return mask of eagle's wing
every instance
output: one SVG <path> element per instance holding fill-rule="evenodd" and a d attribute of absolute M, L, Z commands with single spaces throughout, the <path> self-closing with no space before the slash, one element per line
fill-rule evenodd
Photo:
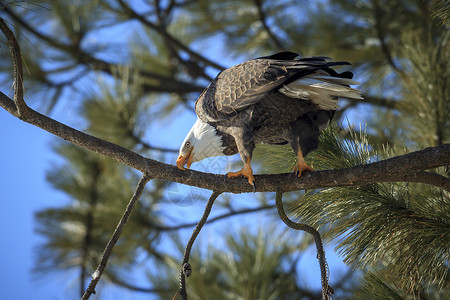
<path fill-rule="evenodd" d="M 204 91 L 196 102 L 195 109 L 199 118 L 206 122 L 214 122 L 222 120 L 249 106 L 261 101 L 266 94 L 273 90 L 279 89 L 286 85 L 316 72 L 317 71 L 325 71 L 324 75 L 328 75 L 328 77 L 351 78 L 352 74 L 349 72 L 339 74 L 330 68 L 331 66 L 349 64 L 342 62 L 331 62 L 327 57 L 317 57 L 294 59 L 298 54 L 290 52 L 283 52 L 267 57 L 263 57 L 245 62 L 225 70 L 218 75 Z"/>
<path fill-rule="evenodd" d="M 199 117 L 205 121 L 213 122 L 225 118 L 229 115 L 260 101 L 264 95 L 280 85 L 291 76 L 283 64 L 277 64 L 275 60 L 263 59 L 254 59 L 240 64 L 225 70 L 216 77 L 205 90 L 196 102 L 196 112 Z"/>

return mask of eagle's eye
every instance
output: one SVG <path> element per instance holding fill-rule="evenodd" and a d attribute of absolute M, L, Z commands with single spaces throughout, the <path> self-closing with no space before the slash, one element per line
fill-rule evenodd
<path fill-rule="evenodd" d="M 185 146 L 188 150 L 191 144 L 189 141 L 185 143 Z"/>

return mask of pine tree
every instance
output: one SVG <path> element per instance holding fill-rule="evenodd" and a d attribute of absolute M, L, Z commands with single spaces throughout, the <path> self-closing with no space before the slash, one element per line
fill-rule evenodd
<path fill-rule="evenodd" d="M 193 114 L 193 101 L 216 74 L 233 63 L 287 49 L 300 52 L 302 56 L 321 55 L 352 62 L 355 79 L 362 82 L 365 102 L 342 101 L 334 125 L 322 134 L 320 148 L 308 157 L 316 170 L 345 168 L 380 160 L 427 147 L 443 145 L 450 142 L 450 107 L 448 5 L 445 1 L 392 1 L 382 0 L 278 1 L 250 0 L 149 1 L 138 5 L 131 1 L 57 1 L 13 2 L 3 4 L 1 15 L 12 24 L 20 44 L 27 71 L 24 78 L 27 94 L 39 100 L 38 105 L 52 115 L 60 105 L 70 107 L 84 131 L 144 155 L 173 164 L 177 150 L 155 144 L 155 138 L 145 132 L 150 128 L 169 123 L 174 116 Z M 429 185 L 414 183 L 375 183 L 363 186 L 340 187 L 283 194 L 295 218 L 320 230 L 326 242 L 334 240 L 346 264 L 357 270 L 332 282 L 336 297 L 362 299 L 440 299 L 449 294 L 450 196 L 447 191 Z M 201 244 L 193 250 L 190 262 L 195 269 L 188 283 L 188 293 L 191 299 L 320 299 L 320 291 L 303 286 L 297 267 L 297 259 L 313 241 L 305 235 L 283 231 L 277 218 L 272 193 L 247 197 L 247 204 L 236 204 L 233 196 L 221 195 L 214 208 L 220 227 L 208 223 L 214 235 L 202 231 Z M 55 142 L 54 150 L 66 163 L 49 168 L 48 182 L 71 197 L 71 204 L 40 211 L 36 216 L 37 230 L 46 240 L 38 249 L 35 272 L 74 272 L 81 295 L 95 269 L 104 246 L 123 211 L 138 175 L 123 165 L 65 142 Z M 159 299 L 169 299 L 178 288 L 179 266 L 185 243 L 197 219 L 188 217 L 186 211 L 202 210 L 205 191 L 183 188 L 172 182 L 151 181 L 119 240 L 102 281 L 136 291 L 147 292 Z M 289 148 L 260 146 L 256 152 L 257 170 L 263 173 L 289 172 L 296 158 Z M 145 286 L 134 284 L 127 275 L 140 263 L 148 280 Z M 13 67 L 6 56 L 0 58 L 3 86 L 10 85 Z M 259 213 L 250 230 L 236 224 L 244 224 L 250 213 Z M 448 178 L 449 167 L 442 167 L 432 171 Z M 207 240 L 220 232 L 220 246 Z M 351 126 L 347 119 L 364 125 Z M 193 207 L 176 207 L 175 203 Z M 2 35 L 1 45 L 7 45 Z"/>

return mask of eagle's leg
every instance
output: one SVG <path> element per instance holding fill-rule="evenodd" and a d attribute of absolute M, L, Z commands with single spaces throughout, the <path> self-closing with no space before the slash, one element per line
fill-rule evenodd
<path fill-rule="evenodd" d="M 256 191 L 255 178 L 254 180 L 253 171 L 251 165 L 252 153 L 255 147 L 253 130 L 251 130 L 252 127 L 248 126 L 244 126 L 240 128 L 235 128 L 232 134 L 235 140 L 237 148 L 241 158 L 244 163 L 243 167 L 240 171 L 234 172 L 229 172 L 227 177 L 234 177 L 243 176 L 247 178 L 249 183 L 253 186 L 254 191 Z"/>
<path fill-rule="evenodd" d="M 293 171 L 297 177 L 301 176 L 303 171 L 315 171 L 305 161 L 304 157 L 311 151 L 317 149 L 319 142 L 318 138 L 320 133 L 319 132 L 319 128 L 317 124 L 309 115 L 304 115 L 296 120 L 291 126 L 291 138 L 290 143 L 292 148 L 297 156 L 297 162 L 293 169 Z"/>

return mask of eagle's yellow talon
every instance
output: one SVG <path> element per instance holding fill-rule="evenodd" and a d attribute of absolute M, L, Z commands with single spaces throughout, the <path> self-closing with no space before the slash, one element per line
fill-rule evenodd
<path fill-rule="evenodd" d="M 301 177 L 303 171 L 314 171 L 314 169 L 309 166 L 303 159 L 301 161 L 300 158 L 295 166 L 294 165 L 293 171 L 296 175 L 297 177 Z"/>
<path fill-rule="evenodd" d="M 243 176 L 247 178 L 249 183 L 255 188 L 255 179 L 253 175 L 253 171 L 250 164 L 250 158 L 248 161 L 240 171 L 232 172 L 228 172 L 227 174 L 228 178 L 237 177 Z"/>

